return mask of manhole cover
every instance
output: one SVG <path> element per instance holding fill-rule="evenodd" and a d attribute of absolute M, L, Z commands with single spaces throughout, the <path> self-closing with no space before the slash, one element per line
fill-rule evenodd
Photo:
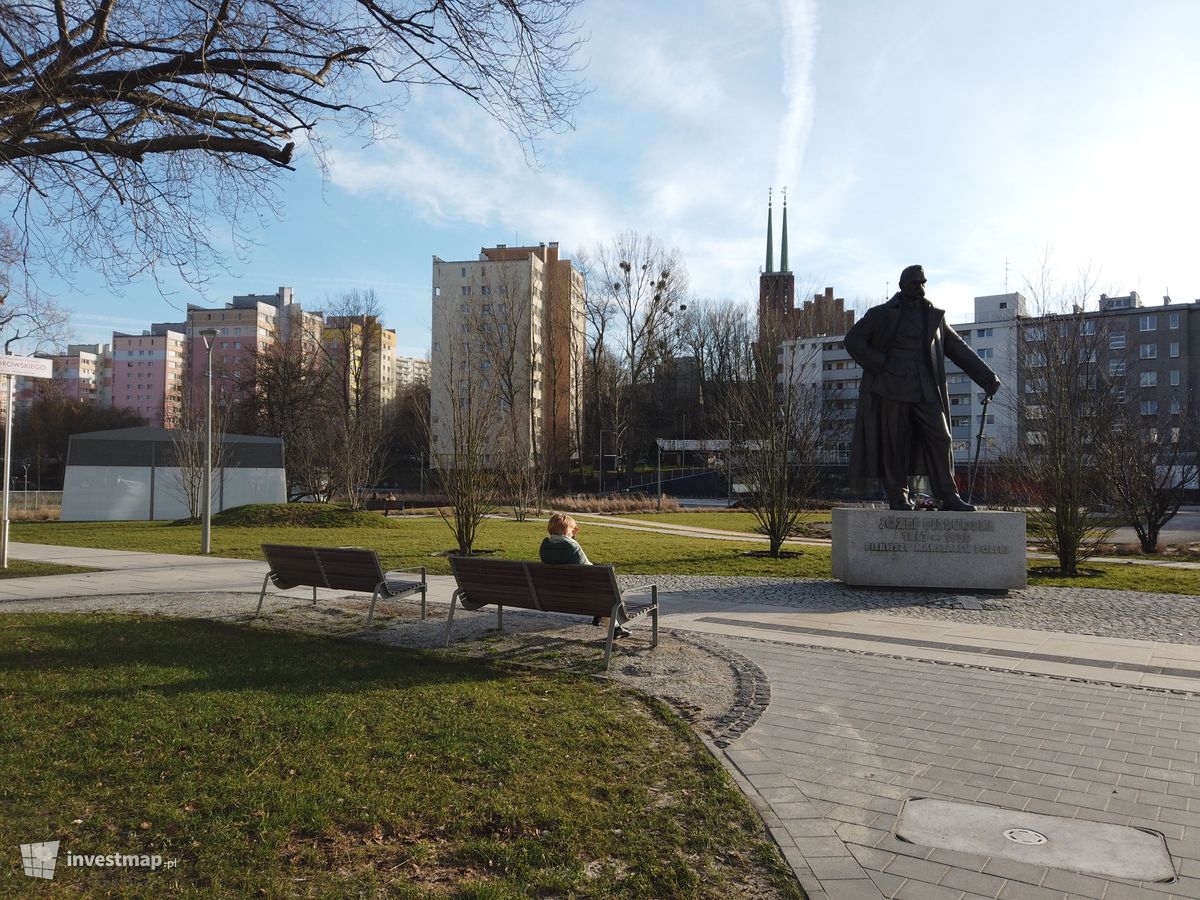
<path fill-rule="evenodd" d="M 1046 836 L 1038 832 L 1022 828 L 1015 828 L 1013 829 L 1008 829 L 1003 832 L 1004 837 L 1015 843 L 1025 845 L 1039 845 L 1047 842 Z"/>
<path fill-rule="evenodd" d="M 1157 831 L 957 802 L 916 798 L 906 801 L 897 820 L 895 836 L 901 840 L 930 847 L 1005 858 L 1029 864 L 1065 869 L 1081 873 L 1145 882 L 1171 882 L 1176 875 L 1164 836 Z"/>

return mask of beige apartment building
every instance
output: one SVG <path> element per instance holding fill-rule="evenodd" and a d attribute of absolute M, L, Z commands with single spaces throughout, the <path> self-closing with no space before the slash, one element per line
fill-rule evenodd
<path fill-rule="evenodd" d="M 325 320 L 322 342 L 336 373 L 348 379 L 345 388 L 349 396 L 355 396 L 362 390 L 382 415 L 393 404 L 397 394 L 396 330 L 383 328 L 377 316 L 365 315 L 361 316 L 330 316 Z"/>
<path fill-rule="evenodd" d="M 432 454 L 445 460 L 453 447 L 453 415 L 470 405 L 487 410 L 495 436 L 494 447 L 501 448 L 510 427 L 517 427 L 515 451 L 527 457 L 530 464 L 545 464 L 552 470 L 565 470 L 572 456 L 584 337 L 584 284 L 582 274 L 567 260 L 560 259 L 557 242 L 535 246 L 482 248 L 476 260 L 448 261 L 433 257 L 432 309 L 433 343 L 430 364 Z"/>
<path fill-rule="evenodd" d="M 188 341 L 188 386 L 193 402 L 202 404 L 206 387 L 206 348 L 200 332 L 209 329 L 217 331 L 212 350 L 214 399 L 241 400 L 254 389 L 257 354 L 279 342 L 298 341 L 307 349 L 314 349 L 323 332 L 323 319 L 320 313 L 306 311 L 295 301 L 292 287 L 280 287 L 274 295 L 238 295 L 220 308 L 205 308 L 189 305 L 187 310 L 186 333 Z"/>

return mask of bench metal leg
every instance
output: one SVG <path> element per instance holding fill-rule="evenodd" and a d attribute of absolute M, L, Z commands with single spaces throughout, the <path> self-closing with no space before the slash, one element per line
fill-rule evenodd
<path fill-rule="evenodd" d="M 313 589 L 313 594 L 312 603 L 315 605 L 317 602 L 317 588 L 314 584 Z"/>
<path fill-rule="evenodd" d="M 268 573 L 264 579 L 258 603 L 254 617 L 257 618 L 260 614 L 267 585 L 272 573 Z"/>
<path fill-rule="evenodd" d="M 421 582 L 421 620 L 426 621 L 426 597 L 427 591 L 426 568 L 422 566 L 420 568 Z"/>
<path fill-rule="evenodd" d="M 497 606 L 497 627 L 498 631 L 503 632 L 503 606 Z"/>
<path fill-rule="evenodd" d="M 454 613 L 459 599 L 462 593 L 461 589 L 454 591 L 447 619 L 446 628 L 445 646 L 448 647 L 450 642 L 451 629 Z"/>
<path fill-rule="evenodd" d="M 659 615 L 658 594 L 657 585 L 651 585 L 651 591 L 652 607 L 651 611 L 652 621 L 652 648 L 657 646 L 658 642 Z"/>
<path fill-rule="evenodd" d="M 378 585 L 373 593 L 365 628 L 370 629 L 373 621 L 373 615 L 376 603 L 380 595 L 380 589 Z"/>
<path fill-rule="evenodd" d="M 610 658 L 614 640 L 617 623 L 616 614 L 609 616 L 608 630 L 604 660 L 604 670 L 606 674 L 609 669 Z"/>

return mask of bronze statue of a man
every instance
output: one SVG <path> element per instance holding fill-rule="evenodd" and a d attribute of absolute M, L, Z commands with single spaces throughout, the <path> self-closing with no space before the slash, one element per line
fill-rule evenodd
<path fill-rule="evenodd" d="M 927 475 L 944 511 L 972 511 L 976 508 L 960 499 L 954 480 L 945 361 L 947 357 L 992 397 L 1000 387 L 999 377 L 945 321 L 945 311 L 935 307 L 925 298 L 925 275 L 920 265 L 905 267 L 899 279 L 900 290 L 890 300 L 869 310 L 845 335 L 847 353 L 863 368 L 849 468 L 850 476 L 881 479 L 891 509 L 913 509 L 908 493 L 909 475 Z"/>

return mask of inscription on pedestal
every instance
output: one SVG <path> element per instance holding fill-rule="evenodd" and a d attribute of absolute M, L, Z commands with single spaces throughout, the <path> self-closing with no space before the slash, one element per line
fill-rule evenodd
<path fill-rule="evenodd" d="M 954 588 L 994 590 L 1026 587 L 1025 516 L 1020 513 L 982 511 L 971 513 L 947 513 L 928 511 L 910 513 L 871 509 L 850 508 L 833 510 L 833 568 L 835 577 L 853 585 Z"/>

